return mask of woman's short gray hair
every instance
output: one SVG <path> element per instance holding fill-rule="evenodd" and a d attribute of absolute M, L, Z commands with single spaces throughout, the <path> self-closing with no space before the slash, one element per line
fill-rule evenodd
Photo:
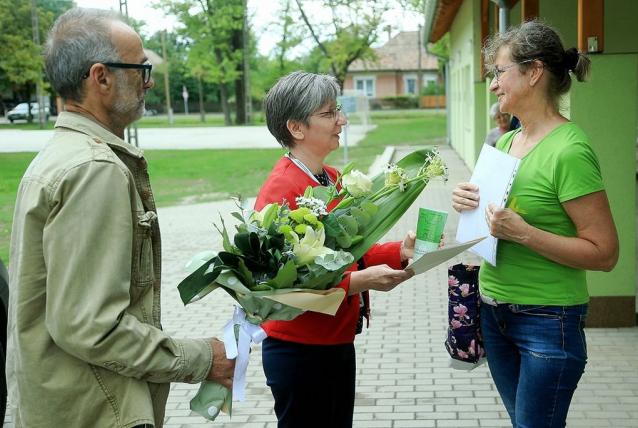
<path fill-rule="evenodd" d="M 75 8 L 66 12 L 57 19 L 49 33 L 45 49 L 45 69 L 51 85 L 62 98 L 81 102 L 83 98 L 83 77 L 94 63 L 99 63 L 121 61 L 118 51 L 111 39 L 111 25 L 113 21 L 121 21 L 120 16 L 111 11 L 81 8 Z"/>
<path fill-rule="evenodd" d="M 301 71 L 296 71 L 281 78 L 268 92 L 264 101 L 264 108 L 268 129 L 278 142 L 284 147 L 290 148 L 294 146 L 294 140 L 287 127 L 288 120 L 297 121 L 308 125 L 310 116 L 327 103 L 335 102 L 340 92 L 340 87 L 335 77 L 329 75 L 309 73 Z"/>
<path fill-rule="evenodd" d="M 519 26 L 511 28 L 503 34 L 495 34 L 488 39 L 483 50 L 486 66 L 493 66 L 497 55 L 500 48 L 506 46 L 510 48 L 511 59 L 518 64 L 519 70 L 524 71 L 533 66 L 532 61 L 537 60 L 541 61 L 550 74 L 550 80 L 548 96 L 553 103 L 558 104 L 558 98 L 569 91 L 571 84 L 570 70 L 578 81 L 583 81 L 587 78 L 590 67 L 590 59 L 573 48 L 565 50 L 560 37 L 554 28 L 537 19 L 525 22 Z"/>

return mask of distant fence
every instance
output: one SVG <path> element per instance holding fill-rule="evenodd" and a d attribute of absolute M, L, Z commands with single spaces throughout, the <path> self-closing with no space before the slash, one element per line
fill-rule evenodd
<path fill-rule="evenodd" d="M 426 95 L 419 98 L 419 108 L 444 108 L 446 105 L 446 95 Z"/>

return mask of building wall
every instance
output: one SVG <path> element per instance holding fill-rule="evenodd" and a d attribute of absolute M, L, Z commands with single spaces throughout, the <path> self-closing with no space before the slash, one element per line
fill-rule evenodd
<path fill-rule="evenodd" d="M 604 15 L 605 41 L 605 54 L 617 54 L 638 53 L 638 36 L 636 32 L 636 19 L 638 16 L 638 2 L 634 1 L 618 0 L 605 0 Z"/>
<path fill-rule="evenodd" d="M 417 71 L 407 71 L 405 72 L 374 72 L 356 73 L 348 74 L 344 82 L 344 90 L 353 90 L 355 87 L 355 79 L 360 76 L 370 77 L 374 78 L 375 84 L 375 98 L 392 97 L 405 95 L 405 76 L 416 77 Z M 422 71 L 422 83 L 425 88 L 428 81 L 437 81 L 438 76 L 438 72 L 433 70 Z"/>
<path fill-rule="evenodd" d="M 477 115 L 481 112 L 485 113 L 485 109 L 480 105 L 485 103 L 485 83 L 482 79 L 480 65 L 480 53 L 474 49 L 475 42 L 481 38 L 476 36 L 480 28 L 479 24 L 480 14 L 480 2 L 466 0 L 462 4 L 450 29 L 450 62 L 449 66 L 450 108 L 450 143 L 469 167 L 473 167 L 486 134 L 484 120 Z"/>
<path fill-rule="evenodd" d="M 571 92 L 571 114 L 572 120 L 582 126 L 587 133 L 599 158 L 606 189 L 611 205 L 615 223 L 619 233 L 621 251 L 618 265 L 611 273 L 592 272 L 588 274 L 591 294 L 595 296 L 630 296 L 635 294 L 636 253 L 635 249 L 636 229 L 636 188 L 635 174 L 636 132 L 638 125 L 638 54 L 592 55 L 592 74 L 589 82 L 575 84 Z"/>
<path fill-rule="evenodd" d="M 375 97 L 379 98 L 391 96 L 395 96 L 400 89 L 397 73 L 390 73 L 386 74 L 377 74 L 376 81 L 376 92 Z"/>

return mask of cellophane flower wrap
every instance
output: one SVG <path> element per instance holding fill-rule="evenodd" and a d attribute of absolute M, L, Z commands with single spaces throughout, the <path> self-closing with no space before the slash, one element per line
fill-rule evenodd
<path fill-rule="evenodd" d="M 233 398 L 242 400 L 247 359 L 237 371 L 241 354 L 234 345 L 242 341 L 244 350 L 257 335 L 258 325 L 267 320 L 291 320 L 307 310 L 334 315 L 345 296 L 343 288 L 331 288 L 342 280 L 344 272 L 390 230 L 406 211 L 432 178 L 439 177 L 447 178 L 447 170 L 436 149 L 423 149 L 409 154 L 395 164 L 388 165 L 387 170 L 371 179 L 348 164 L 334 186 L 307 187 L 305 194 L 296 199 L 297 208 L 292 210 L 285 204 L 269 204 L 259 211 L 241 209 L 231 214 L 239 221 L 232 239 L 223 221 L 217 228 L 222 237 L 223 251 L 198 255 L 189 263 L 197 269 L 179 284 L 178 289 L 184 305 L 200 299 L 215 289 L 221 288 L 237 301 L 241 309 L 227 325 L 224 338 L 229 358 L 237 355 L 233 393 L 219 384 L 203 382 L 197 395 L 191 402 L 191 409 L 213 421 L 221 410 L 231 414 Z M 333 205 L 329 213 L 326 207 Z"/>

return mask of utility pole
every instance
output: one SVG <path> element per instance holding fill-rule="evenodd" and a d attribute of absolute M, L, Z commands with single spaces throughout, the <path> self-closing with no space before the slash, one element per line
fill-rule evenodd
<path fill-rule="evenodd" d="M 422 78 L 422 42 L 421 37 L 422 25 L 420 24 L 418 25 L 417 38 L 418 60 L 417 69 L 417 82 L 416 94 L 417 98 L 421 93 L 422 85 L 423 85 Z"/>
<path fill-rule="evenodd" d="M 125 136 L 127 142 L 139 148 L 138 133 L 138 128 L 136 123 L 133 123 L 132 126 L 127 126 Z M 127 0 L 119 0 L 119 5 L 120 13 L 126 18 L 127 22 L 129 18 Z"/>
<path fill-rule="evenodd" d="M 243 45 L 242 49 L 243 57 L 243 71 L 244 91 L 245 101 L 244 105 L 245 109 L 245 124 L 251 124 L 252 100 L 250 88 L 250 70 L 248 50 L 249 45 L 248 40 L 249 35 L 248 28 L 248 21 L 247 0 L 243 0 L 243 5 Z"/>
<path fill-rule="evenodd" d="M 173 111 L 171 105 L 170 91 L 169 80 L 169 64 L 167 56 L 166 47 L 166 40 L 165 42 L 166 34 L 166 29 L 160 33 L 161 37 L 162 52 L 164 64 L 165 65 L 164 72 L 164 81 L 165 97 L 166 109 L 168 117 L 169 124 L 173 124 Z"/>
<path fill-rule="evenodd" d="M 38 112 L 38 120 L 40 129 L 43 129 L 45 125 L 45 110 L 43 104 L 41 81 L 41 76 L 42 70 L 40 70 L 40 74 L 36 81 L 36 97 Z M 32 0 L 31 3 L 32 32 L 34 45 L 39 49 L 40 47 L 39 24 L 37 9 L 36 0 Z M 32 116 L 31 109 L 31 104 L 29 99 L 28 102 L 28 107 L 27 114 Z"/>

